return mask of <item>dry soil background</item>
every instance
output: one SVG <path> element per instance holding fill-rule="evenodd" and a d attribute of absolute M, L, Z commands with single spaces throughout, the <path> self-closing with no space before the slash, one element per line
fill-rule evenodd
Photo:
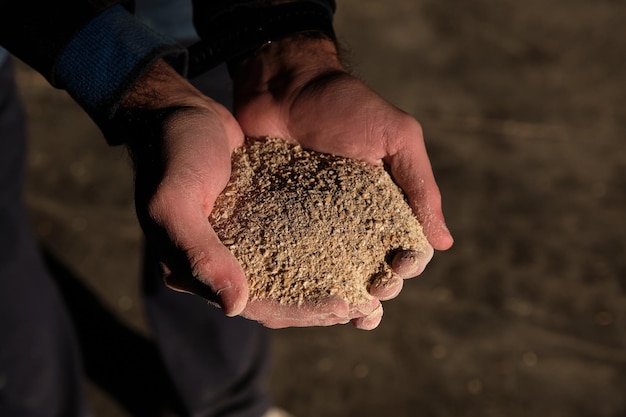
<path fill-rule="evenodd" d="M 379 329 L 366 333 L 347 327 L 276 330 L 273 388 L 277 402 L 300 417 L 337 416 L 516 416 L 626 417 L 626 149 L 626 2 L 615 0 L 488 1 L 484 0 L 339 0 L 337 31 L 349 46 L 356 72 L 378 91 L 422 122 L 434 168 L 443 194 L 445 212 L 457 243 L 448 253 L 438 253 L 422 277 L 407 284 L 399 298 L 385 304 L 385 316 Z M 141 235 L 134 218 L 130 169 L 122 149 L 108 148 L 91 123 L 63 93 L 51 90 L 39 76 L 21 66 L 20 81 L 30 120 L 31 146 L 27 194 L 35 225 L 66 290 L 82 292 L 73 308 L 83 311 L 78 326 L 84 330 L 85 358 L 91 381 L 89 392 L 100 417 L 158 416 L 155 393 L 167 388 L 151 373 L 153 354 L 138 292 Z M 128 363 L 124 358 L 141 349 L 145 360 Z"/>

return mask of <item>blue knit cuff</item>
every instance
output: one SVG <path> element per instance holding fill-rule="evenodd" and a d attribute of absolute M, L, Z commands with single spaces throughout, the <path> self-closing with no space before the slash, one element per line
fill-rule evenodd
<path fill-rule="evenodd" d="M 8 53 L 5 48 L 0 47 L 0 66 L 4 61 L 4 59 L 6 59 L 8 55 Z"/>
<path fill-rule="evenodd" d="M 65 48 L 54 68 L 54 84 L 66 90 L 97 123 L 104 122 L 112 117 L 125 94 L 146 70 L 159 58 L 167 59 L 179 72 L 184 74 L 186 70 L 186 50 L 173 40 L 158 33 L 142 23 L 120 5 L 116 5 L 104 11 L 82 28 Z"/>

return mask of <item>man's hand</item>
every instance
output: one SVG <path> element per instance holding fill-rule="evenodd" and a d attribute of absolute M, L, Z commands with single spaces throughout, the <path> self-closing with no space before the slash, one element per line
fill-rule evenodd
<path fill-rule="evenodd" d="M 377 326 L 382 312 L 377 299 L 355 306 L 350 306 L 343 300 L 330 298 L 323 303 L 304 303 L 298 306 L 266 301 L 248 301 L 248 284 L 242 268 L 228 249 L 220 241 L 210 225 L 208 218 L 217 197 L 225 187 L 230 177 L 232 151 L 243 143 L 243 134 L 234 118 L 224 107 L 204 96 L 163 62 L 158 64 L 141 79 L 122 104 L 120 111 L 129 114 L 129 129 L 135 134 L 128 146 L 135 166 L 136 184 L 136 210 L 149 245 L 155 250 L 162 266 L 165 283 L 174 290 L 196 294 L 220 306 L 228 316 L 241 315 L 260 322 L 269 327 L 316 326 L 344 323 L 357 318 L 371 327 L 373 321 Z"/>
<path fill-rule="evenodd" d="M 370 293 L 381 301 L 397 296 L 402 287 L 402 280 L 419 275 L 433 256 L 433 248 L 444 251 L 452 245 L 453 240 L 445 224 L 441 208 L 441 196 L 435 181 L 424 143 L 421 127 L 414 118 L 392 105 L 344 70 L 338 58 L 334 43 L 328 39 L 296 36 L 266 46 L 257 54 L 231 67 L 235 90 L 235 115 L 245 135 L 252 137 L 278 137 L 317 151 L 363 160 L 372 164 L 386 164 L 395 180 L 405 193 L 432 246 L 422 252 L 399 253 L 391 264 L 398 277 L 383 285 L 371 284 Z M 355 326 L 363 328 L 375 328 L 382 315 L 382 308 L 377 304 L 377 314 L 352 319 Z"/>
<path fill-rule="evenodd" d="M 136 183 L 135 194 L 137 215 L 150 247 L 154 249 L 161 263 L 166 284 L 176 290 L 198 294 L 221 306 L 225 314 L 232 316 L 240 314 L 247 304 L 248 286 L 242 268 L 226 247 L 222 245 L 207 220 L 215 200 L 227 184 L 230 176 L 232 150 L 243 144 L 243 135 L 238 124 L 227 109 L 202 94 L 164 62 L 157 62 L 139 81 L 125 98 L 119 111 L 128 114 L 128 127 L 133 135 L 128 144 L 134 163 Z"/>

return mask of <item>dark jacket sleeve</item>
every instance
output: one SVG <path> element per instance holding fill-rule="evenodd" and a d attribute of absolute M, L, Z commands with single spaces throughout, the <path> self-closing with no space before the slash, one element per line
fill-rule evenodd
<path fill-rule="evenodd" d="M 62 50 L 76 32 L 101 12 L 116 3 L 79 0 L 51 1 L 41 0 L 20 0 L 16 1 L 4 1 L 0 9 L 0 44 L 50 80 L 52 76 L 52 68 Z"/>
<path fill-rule="evenodd" d="M 318 32 L 334 39 L 333 18 L 336 6 L 335 0 L 292 0 L 288 1 L 264 0 L 193 0 L 193 24 L 200 38 L 199 42 L 189 48 L 189 76 L 193 77 L 223 62 L 231 62 L 253 52 L 262 45 L 297 33 Z"/>
<path fill-rule="evenodd" d="M 111 120 L 124 95 L 155 60 L 165 57 L 181 71 L 185 72 L 186 50 L 174 41 L 154 31 L 135 18 L 127 5 L 94 0 L 18 0 L 4 2 L 5 6 L 0 6 L 0 45 L 40 73 L 55 87 L 66 90 L 102 129 Z"/>
<path fill-rule="evenodd" d="M 152 63 L 163 57 L 182 73 L 186 73 L 187 51 L 174 41 L 154 31 L 134 17 L 130 3 L 116 0 L 5 0 L 0 7 L 0 45 L 43 75 L 54 86 L 66 90 L 103 130 L 107 128 L 125 94 Z M 194 58 L 201 63 L 207 56 L 213 64 L 234 59 L 252 51 L 265 42 L 298 32 L 319 30 L 332 36 L 332 18 L 335 8 L 334 0 L 295 0 L 291 1 L 243 0 L 194 0 L 194 25 L 204 44 L 194 50 L 198 52 Z M 207 66 L 196 65 L 200 72 Z"/>
<path fill-rule="evenodd" d="M 306 3 L 315 4 L 328 10 L 330 14 L 334 13 L 336 6 L 334 0 L 294 0 L 286 2 L 284 1 L 277 2 L 276 0 L 217 0 L 213 1 L 201 0 L 193 0 L 194 14 L 194 24 L 200 36 L 216 22 L 227 17 L 232 14 L 236 14 L 245 9 L 265 8 L 287 3 Z"/>

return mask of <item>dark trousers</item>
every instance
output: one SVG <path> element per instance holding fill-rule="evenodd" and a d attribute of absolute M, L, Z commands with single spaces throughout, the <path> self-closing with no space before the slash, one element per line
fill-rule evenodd
<path fill-rule="evenodd" d="M 37 243 L 30 225 L 22 193 L 26 142 L 24 116 L 18 99 L 11 60 L 6 60 L 0 66 L 0 417 L 45 416 L 91 416 L 83 388 L 83 372 L 80 351 L 70 317 L 38 251 Z M 254 322 L 239 318 L 228 318 L 200 298 L 174 292 L 164 287 L 159 277 L 151 255 L 146 252 L 144 275 L 145 303 L 161 356 L 188 416 L 235 416 L 258 417 L 268 409 L 269 401 L 265 385 L 268 372 L 269 338 L 267 330 Z M 222 71 L 197 81 L 198 86 L 214 98 L 225 100 L 230 96 L 223 91 L 227 78 Z"/>

